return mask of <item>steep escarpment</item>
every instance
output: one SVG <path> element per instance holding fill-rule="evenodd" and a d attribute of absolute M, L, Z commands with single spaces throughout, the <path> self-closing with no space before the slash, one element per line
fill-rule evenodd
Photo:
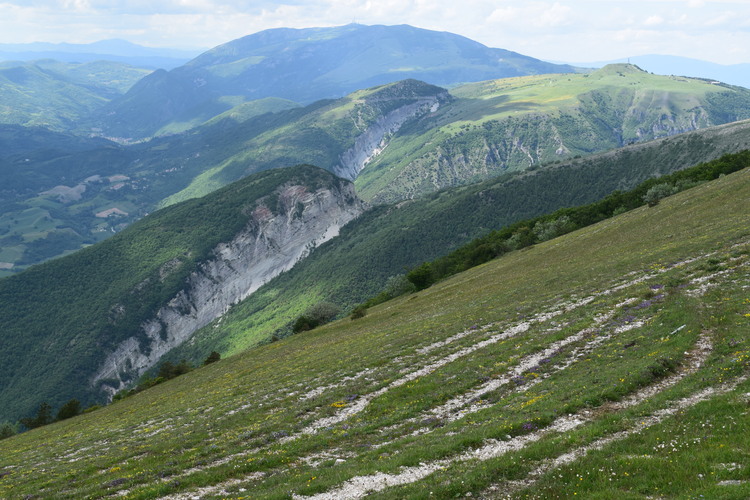
<path fill-rule="evenodd" d="M 42 400 L 57 408 L 73 397 L 85 404 L 103 401 L 117 388 L 140 375 L 170 349 L 190 338 L 191 332 L 215 318 L 266 281 L 290 267 L 314 247 L 338 233 L 339 228 L 364 210 L 350 183 L 320 168 L 304 165 L 260 172 L 205 196 L 179 203 L 151 214 L 103 242 L 0 281 L 0 420 L 15 420 L 33 413 Z"/>
<path fill-rule="evenodd" d="M 441 104 L 449 100 L 448 92 L 444 92 L 419 98 L 414 102 L 408 103 L 380 117 L 366 128 L 363 133 L 356 138 L 353 146 L 340 155 L 340 163 L 333 167 L 332 171 L 342 178 L 354 180 L 362 169 L 386 148 L 390 139 L 408 120 L 436 112 L 440 108 Z"/>
<path fill-rule="evenodd" d="M 189 339 L 194 332 L 224 314 L 234 304 L 246 298 L 270 279 L 291 268 L 312 249 L 338 234 L 340 228 L 362 212 L 363 204 L 358 200 L 351 184 L 343 184 L 340 189 L 322 188 L 312 192 L 302 185 L 286 185 L 262 201 L 252 211 L 247 226 L 230 241 L 216 246 L 211 257 L 189 276 L 186 286 L 140 326 L 140 338 L 134 335 L 121 342 L 101 365 L 91 382 L 92 386 L 113 394 L 156 364 L 163 355 Z M 274 212 L 268 205 L 273 201 L 277 201 L 278 211 Z"/>

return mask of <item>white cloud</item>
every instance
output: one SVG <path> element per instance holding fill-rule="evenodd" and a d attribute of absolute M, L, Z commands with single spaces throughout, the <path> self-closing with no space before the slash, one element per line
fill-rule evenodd
<path fill-rule="evenodd" d="M 505 48 L 541 58 L 574 61 L 608 59 L 654 53 L 694 56 L 698 54 L 718 62 L 750 62 L 750 45 L 747 41 L 750 22 L 750 3 L 746 0 L 465 0 L 285 0 L 278 2 L 266 0 L 0 0 L 0 43 L 42 41 L 83 43 L 116 36 L 147 45 L 209 47 L 267 28 L 329 26 L 345 24 L 355 21 L 364 24 L 409 24 L 424 28 L 457 33 L 490 46 Z"/>

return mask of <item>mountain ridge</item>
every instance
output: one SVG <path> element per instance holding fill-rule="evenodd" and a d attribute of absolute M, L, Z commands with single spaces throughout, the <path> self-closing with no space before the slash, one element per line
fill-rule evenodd
<path fill-rule="evenodd" d="M 0 44 L 0 61 L 31 61 L 41 59 L 54 59 L 58 61 L 72 63 L 84 63 L 105 60 L 118 62 L 151 69 L 164 68 L 170 69 L 183 64 L 200 53 L 199 49 L 188 50 L 184 49 L 149 47 L 120 39 L 109 39 L 84 44 L 34 42 L 30 43 L 12 44 L 6 43 Z"/>
<path fill-rule="evenodd" d="M 202 111 L 217 114 L 229 108 L 216 99 L 221 95 L 237 96 L 249 100 L 272 96 L 307 104 L 320 99 L 341 97 L 358 89 L 390 83 L 409 78 L 420 79 L 436 85 L 454 84 L 496 77 L 544 73 L 553 71 L 574 72 L 572 67 L 547 63 L 502 49 L 491 49 L 459 35 L 431 31 L 407 26 L 368 26 L 352 24 L 333 28 L 279 29 L 268 30 L 237 39 L 207 51 L 186 64 L 169 72 L 156 72 L 125 96 L 108 104 L 104 112 L 114 117 L 98 124 L 110 135 L 125 137 L 142 137 L 151 135 L 176 117 L 186 117 Z M 147 103 L 164 102 L 166 106 L 155 113 Z M 144 120 L 133 120 L 134 114 L 144 116 Z M 119 114 L 130 118 L 120 120 Z"/>
<path fill-rule="evenodd" d="M 636 64 L 647 71 L 662 75 L 674 75 L 715 80 L 734 85 L 750 88 L 750 63 L 728 64 L 721 64 L 692 58 L 657 54 L 646 54 L 613 60 L 575 64 L 576 66 L 591 67 L 596 68 L 615 63 L 629 63 Z"/>

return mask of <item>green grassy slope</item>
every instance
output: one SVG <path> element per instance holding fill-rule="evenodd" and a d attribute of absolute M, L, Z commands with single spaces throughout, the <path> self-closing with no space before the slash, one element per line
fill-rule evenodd
<path fill-rule="evenodd" d="M 198 496 L 202 498 L 354 498 L 370 491 L 377 498 L 446 498 L 469 496 L 637 498 L 646 496 L 740 498 L 750 494 L 746 467 L 750 445 L 746 412 L 750 370 L 750 298 L 748 294 L 750 255 L 750 170 L 744 170 L 663 200 L 656 208 L 642 208 L 480 266 L 419 293 L 377 306 L 359 321 L 344 320 L 221 361 L 87 415 L 0 441 L 0 493 L 10 499 L 30 494 L 58 498 L 92 498 L 118 494 L 133 498 Z"/>
<path fill-rule="evenodd" d="M 229 107 L 228 110 L 215 115 L 208 109 L 206 113 L 179 120 L 174 120 L 159 130 L 156 135 L 161 136 L 179 133 L 203 126 L 211 126 L 222 122 L 222 128 L 227 128 L 228 124 L 241 123 L 255 117 L 300 107 L 300 105 L 292 101 L 284 99 L 271 97 L 245 102 L 235 96 L 227 96 L 217 100 L 223 104 L 222 109 Z"/>
<path fill-rule="evenodd" d="M 0 280 L 0 344 L 0 420 L 15 419 L 33 412 L 42 399 L 58 406 L 73 397 L 90 402 L 104 394 L 90 384 L 90 378 L 116 345 L 134 335 L 146 346 L 151 344 L 140 325 L 185 287 L 187 278 L 220 242 L 228 242 L 249 223 L 254 207 L 268 196 L 268 209 L 275 213 L 280 209 L 272 202 L 274 190 L 288 183 L 297 183 L 314 189 L 346 182 L 317 167 L 301 166 L 287 169 L 276 169 L 252 176 L 201 199 L 192 200 L 154 213 L 109 239 L 68 256 L 33 267 L 25 272 Z"/>
<path fill-rule="evenodd" d="M 32 62 L 5 62 L 0 64 L 0 124 L 18 124 L 26 126 L 43 126 L 59 131 L 67 131 L 77 129 L 79 120 L 104 105 L 111 99 L 124 93 L 138 80 L 151 71 L 119 63 L 102 61 L 86 63 L 66 63 L 50 60 L 40 60 Z"/>
<path fill-rule="evenodd" d="M 546 75 L 503 79 L 467 85 L 452 90 L 453 100 L 442 103 L 436 112 L 423 115 L 406 123 L 396 132 L 386 137 L 386 147 L 367 164 L 356 180 L 357 191 L 368 201 L 383 203 L 418 197 L 442 188 L 478 181 L 508 172 L 614 149 L 635 142 L 642 142 L 750 117 L 750 91 L 736 87 L 717 86 L 701 80 L 652 75 L 629 65 L 613 65 L 590 74 Z M 397 84 L 355 92 L 345 98 L 300 110 L 283 121 L 269 120 L 264 129 L 245 135 L 242 126 L 226 131 L 233 141 L 226 152 L 194 177 L 188 186 L 167 199 L 165 203 L 201 195 L 245 175 L 248 171 L 302 162 L 318 165 L 327 169 L 335 169 L 342 154 L 367 127 L 389 111 L 417 96 L 440 93 L 438 88 L 412 81 L 404 81 Z M 191 137 L 201 143 L 210 143 L 199 134 Z M 388 100 L 400 94 L 401 100 Z"/>
<path fill-rule="evenodd" d="M 162 206 L 192 197 L 200 196 L 240 178 L 253 171 L 299 163 L 314 164 L 331 171 L 340 164 L 342 154 L 354 146 L 356 139 L 381 118 L 394 110 L 414 103 L 422 97 L 437 96 L 446 93 L 443 89 L 414 80 L 405 80 L 399 82 L 358 91 L 343 98 L 331 101 L 320 101 L 303 109 L 293 110 L 288 114 L 270 118 L 267 122 L 253 121 L 229 130 L 230 137 L 233 141 L 229 155 L 224 150 L 222 159 L 195 177 L 186 188 L 165 199 Z M 244 134 L 247 127 L 255 133 Z"/>
<path fill-rule="evenodd" d="M 356 185 L 364 199 L 381 202 L 413 197 L 436 189 L 486 178 L 505 172 L 607 150 L 629 144 L 750 117 L 750 91 L 737 87 L 715 85 L 703 80 L 652 75 L 630 65 L 609 65 L 590 74 L 566 75 L 541 75 L 475 83 L 456 88 L 451 91 L 456 100 L 433 115 L 403 128 L 387 149 L 366 168 L 357 179 Z"/>
<path fill-rule="evenodd" d="M 441 256 L 477 237 L 519 221 L 550 213 L 560 208 L 580 205 L 597 201 L 616 190 L 627 190 L 648 179 L 694 165 L 696 159 L 716 154 L 724 148 L 733 149 L 741 137 L 748 137 L 746 129 L 750 122 L 713 130 L 710 138 L 698 132 L 632 146 L 616 151 L 521 174 L 503 176 L 477 184 L 449 189 L 417 200 L 377 207 L 346 226 L 339 237 L 321 246 L 295 268 L 271 281 L 252 296 L 236 306 L 222 319 L 200 331 L 193 342 L 176 350 L 171 356 L 175 362 L 183 357 L 199 362 L 213 348 L 225 354 L 234 353 L 268 340 L 270 336 L 288 334 L 290 324 L 309 307 L 320 301 L 332 301 L 346 311 L 381 291 L 390 276 L 400 275 L 424 262 Z"/>

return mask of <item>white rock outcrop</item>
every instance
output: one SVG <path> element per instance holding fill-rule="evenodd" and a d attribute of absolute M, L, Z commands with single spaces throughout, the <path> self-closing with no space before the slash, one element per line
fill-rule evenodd
<path fill-rule="evenodd" d="M 141 325 L 149 344 L 143 348 L 135 335 L 120 343 L 101 365 L 91 383 L 112 395 L 156 364 L 165 353 L 190 339 L 194 332 L 226 313 L 232 305 L 246 298 L 269 280 L 292 267 L 315 247 L 337 235 L 341 227 L 362 213 L 364 206 L 355 193 L 352 184 L 342 182 L 339 187 L 324 188 L 311 192 L 301 185 L 285 186 L 279 190 L 279 213 L 275 214 L 262 203 L 253 211 L 245 228 L 229 242 L 218 245 L 213 251 L 213 256 L 189 276 L 187 286 L 158 311 L 155 316 Z"/>
<path fill-rule="evenodd" d="M 420 98 L 409 104 L 400 107 L 379 118 L 357 137 L 353 146 L 339 156 L 339 163 L 331 170 L 338 176 L 353 181 L 361 171 L 371 161 L 387 147 L 390 137 L 394 134 L 410 119 L 434 112 L 438 110 L 442 102 L 448 99 L 448 92 Z"/>

